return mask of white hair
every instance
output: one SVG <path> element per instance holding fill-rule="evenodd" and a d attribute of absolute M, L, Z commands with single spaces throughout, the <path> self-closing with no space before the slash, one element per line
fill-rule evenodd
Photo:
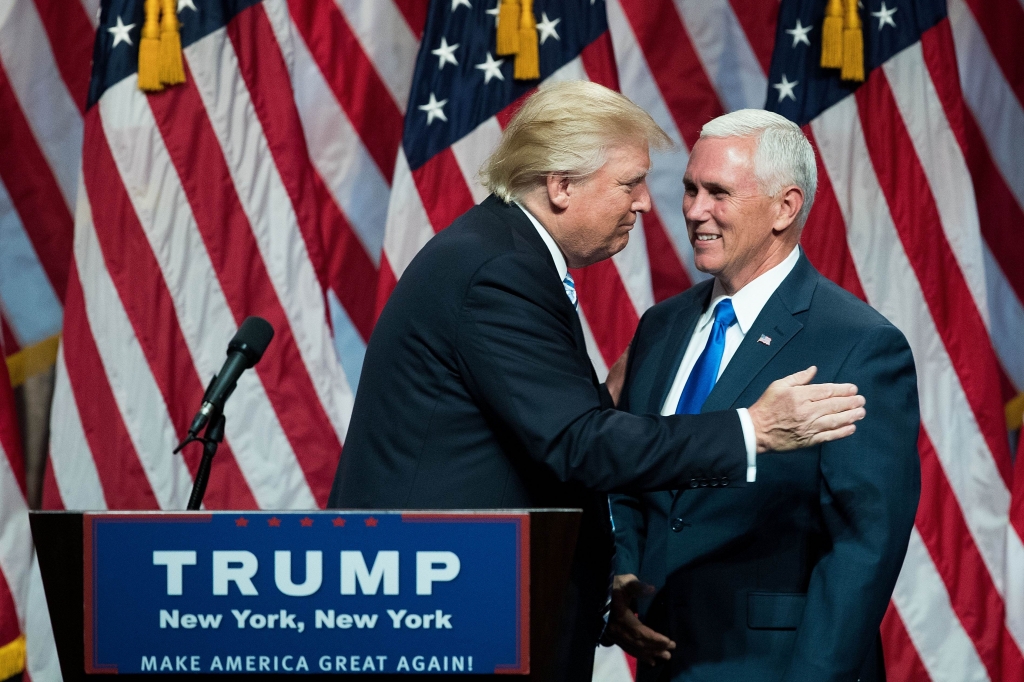
<path fill-rule="evenodd" d="M 795 225 L 798 229 L 803 227 L 813 203 L 817 185 L 817 172 L 814 151 L 810 143 L 798 125 L 778 114 L 764 110 L 752 109 L 742 109 L 717 117 L 703 126 L 699 138 L 757 137 L 757 146 L 754 158 L 754 173 L 760 189 L 765 195 L 775 197 L 787 186 L 795 185 L 803 191 L 804 203 L 795 220 Z"/>

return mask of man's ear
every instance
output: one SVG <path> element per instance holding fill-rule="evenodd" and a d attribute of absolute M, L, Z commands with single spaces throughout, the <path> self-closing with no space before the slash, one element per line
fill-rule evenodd
<path fill-rule="evenodd" d="M 547 195 L 554 211 L 563 211 L 568 208 L 571 191 L 571 180 L 564 175 L 551 173 L 546 176 L 546 183 Z"/>
<path fill-rule="evenodd" d="M 773 229 L 777 232 L 783 232 L 793 224 L 802 207 L 804 202 L 804 198 L 802 190 L 796 186 L 790 186 L 784 190 L 778 205 L 778 212 Z"/>

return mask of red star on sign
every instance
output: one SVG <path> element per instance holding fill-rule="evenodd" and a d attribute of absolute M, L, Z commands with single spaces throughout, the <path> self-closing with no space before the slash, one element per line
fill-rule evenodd
<path fill-rule="evenodd" d="M 300 522 L 303 527 L 311 527 L 313 524 L 313 519 L 309 518 L 310 517 L 306 517 L 302 519 L 301 518 Z"/>
<path fill-rule="evenodd" d="M 249 524 L 247 519 L 243 517 L 238 517 L 235 522 L 237 527 L 245 527 Z"/>
<path fill-rule="evenodd" d="M 346 522 L 345 518 L 340 517 L 336 517 L 333 521 L 333 525 L 336 527 L 344 527 Z"/>
<path fill-rule="evenodd" d="M 276 517 L 271 517 L 268 521 L 268 526 L 273 527 L 280 527 L 281 523 L 281 520 Z"/>
<path fill-rule="evenodd" d="M 375 517 L 370 517 L 364 520 L 364 522 L 367 527 L 375 527 L 378 525 L 378 521 Z"/>

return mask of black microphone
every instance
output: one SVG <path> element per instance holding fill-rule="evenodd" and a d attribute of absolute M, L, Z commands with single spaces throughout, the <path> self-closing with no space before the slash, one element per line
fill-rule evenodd
<path fill-rule="evenodd" d="M 260 359 L 274 335 L 274 328 L 264 319 L 254 315 L 246 318 L 229 344 L 227 350 L 227 358 L 219 373 L 215 375 L 204 395 L 203 402 L 189 429 L 187 441 L 195 438 L 208 422 L 212 414 L 223 410 L 224 404 L 235 388 L 237 380 L 245 370 L 254 366 Z"/>

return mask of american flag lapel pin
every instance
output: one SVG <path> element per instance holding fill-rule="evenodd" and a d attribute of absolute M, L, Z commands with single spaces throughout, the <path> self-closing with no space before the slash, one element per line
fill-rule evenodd
<path fill-rule="evenodd" d="M 766 346 L 770 346 L 771 342 L 771 338 L 764 334 L 761 334 L 758 340 L 758 343 L 762 343 Z"/>

